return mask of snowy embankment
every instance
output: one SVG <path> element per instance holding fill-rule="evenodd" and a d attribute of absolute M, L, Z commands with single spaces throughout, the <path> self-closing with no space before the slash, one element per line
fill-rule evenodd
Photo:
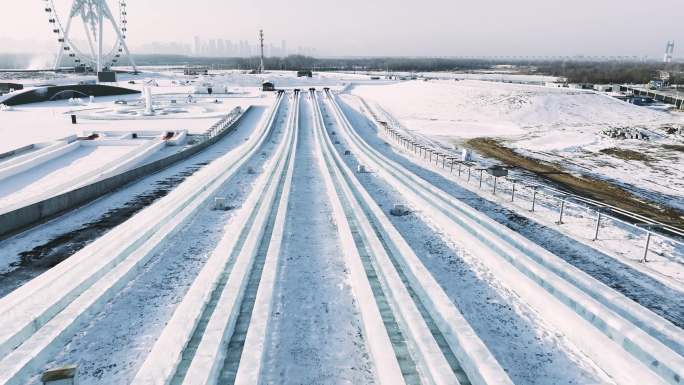
<path fill-rule="evenodd" d="M 634 192 L 675 208 L 684 208 L 684 169 L 669 166 L 684 162 L 684 153 L 676 147 L 682 140 L 665 133 L 664 127 L 684 125 L 684 115 L 659 111 L 629 104 L 592 91 L 562 89 L 466 80 L 457 82 L 453 81 L 405 82 L 391 85 L 355 87 L 351 92 L 378 104 L 399 120 L 401 124 L 415 135 L 423 135 L 449 146 L 476 137 L 495 137 L 520 153 L 537 159 L 552 162 L 579 174 L 588 174 L 620 184 Z M 610 128 L 636 128 L 648 134 L 650 140 L 615 139 L 602 135 L 601 131 Z M 643 159 L 623 159 L 608 152 L 614 148 L 635 151 L 644 154 Z"/>
<path fill-rule="evenodd" d="M 5 213 L 58 195 L 121 173 L 139 165 L 155 153 L 163 149 L 166 144 L 161 138 L 153 140 L 123 141 L 119 143 L 108 143 L 97 141 L 84 141 L 78 140 L 67 144 L 58 143 L 41 150 L 29 153 L 7 161 L 15 163 L 3 167 L 0 163 L 0 179 L 3 183 L 0 189 L 0 212 Z"/>
<path fill-rule="evenodd" d="M 500 279 L 516 291 L 547 320 L 565 334 L 611 376 L 623 383 L 663 383 L 679 377 L 684 369 L 682 332 L 669 323 L 573 268 L 555 256 L 455 200 L 448 198 L 448 194 L 427 183 L 370 148 L 354 131 L 346 118 L 340 117 L 344 134 L 360 158 L 399 191 L 416 207 L 420 207 L 445 232 L 466 243 L 468 249 L 478 255 Z"/>
<path fill-rule="evenodd" d="M 31 151 L 27 154 L 19 155 L 11 158 L 0 163 L 0 181 L 52 160 L 78 148 L 81 143 L 66 139 L 49 145 L 35 151 Z"/>

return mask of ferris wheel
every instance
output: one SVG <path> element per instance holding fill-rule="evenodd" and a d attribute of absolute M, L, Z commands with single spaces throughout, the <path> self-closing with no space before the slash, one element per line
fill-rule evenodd
<path fill-rule="evenodd" d="M 120 64 L 125 55 L 134 71 L 138 71 L 126 43 L 127 27 L 127 7 L 126 0 L 118 0 L 118 21 L 114 16 L 106 0 L 70 0 L 71 6 L 65 9 L 68 0 L 44 0 L 46 15 L 59 44 L 59 51 L 54 66 L 55 70 L 61 66 L 63 61 L 78 68 L 93 68 L 99 72 Z M 82 29 L 79 34 L 75 32 L 76 24 L 82 24 Z"/>

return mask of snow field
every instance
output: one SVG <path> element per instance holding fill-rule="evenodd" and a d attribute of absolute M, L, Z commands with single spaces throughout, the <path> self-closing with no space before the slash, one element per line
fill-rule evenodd
<path fill-rule="evenodd" d="M 34 279 L 0 300 L 0 321 L 5 326 L 0 335 L 0 348 L 4 357 L 0 364 L 3 369 L 0 375 L 0 383 L 10 383 L 19 382 L 46 359 L 47 351 L 60 342 L 54 338 L 73 333 L 82 317 L 102 306 L 115 291 L 114 286 L 124 284 L 131 276 L 131 271 L 137 268 L 186 220 L 211 193 L 218 183 L 226 179 L 243 162 L 245 154 L 252 150 L 259 140 L 252 138 L 246 145 L 227 154 L 189 179 L 170 194 L 132 218 L 123 226 L 118 227 L 44 274 Z M 37 346 L 44 354 L 36 354 Z"/>
<path fill-rule="evenodd" d="M 581 203 L 575 203 L 570 199 L 565 201 L 565 206 L 562 225 L 558 228 L 589 247 L 599 249 L 632 268 L 659 281 L 675 290 L 684 291 L 682 283 L 684 272 L 681 262 L 684 257 L 684 244 L 655 233 L 651 233 L 648 256 L 649 264 L 638 263 L 643 257 L 647 230 L 605 215 L 601 216 L 601 228 L 595 240 L 596 213 Z M 500 178 L 497 184 L 496 195 L 487 194 L 487 199 L 493 200 L 500 204 L 548 225 L 558 225 L 559 213 L 559 198 L 554 196 L 559 192 L 543 188 L 537 192 L 535 212 L 520 211 L 519 208 L 529 209 L 532 199 L 533 192 L 522 186 L 529 182 L 527 174 L 522 180 L 518 180 L 515 198 L 515 202 L 511 202 L 511 182 Z M 380 106 L 376 105 L 371 106 L 363 99 L 358 97 L 365 110 L 378 120 L 391 122 L 392 128 L 409 138 L 417 138 L 419 146 L 427 143 L 429 148 L 441 149 L 445 146 L 416 131 L 410 132 Z M 481 188 L 477 188 L 479 176 L 475 173 L 472 184 L 464 183 L 465 176 L 456 179 L 457 170 L 462 168 L 460 164 L 447 172 L 443 165 L 442 169 L 436 166 L 433 170 L 476 194 L 481 194 L 485 191 L 491 191 L 493 185 L 491 177 L 484 180 Z M 419 160 L 428 162 L 421 147 L 420 153 L 402 146 L 397 146 L 407 158 L 420 156 Z M 453 154 L 453 149 L 443 150 L 448 154 Z M 484 165 L 490 163 L 485 160 Z M 533 179 L 532 183 L 538 185 Z"/>
<path fill-rule="evenodd" d="M 508 147 L 525 156 L 559 165 L 574 174 L 587 175 L 616 184 L 640 197 L 671 207 L 682 209 L 682 199 L 684 195 L 682 170 L 670 167 L 673 163 L 683 163 L 683 154 L 678 151 L 669 151 L 661 145 L 679 144 L 676 138 L 664 134 L 663 126 L 681 126 L 684 122 L 682 114 L 654 110 L 620 101 L 601 92 L 469 80 L 460 82 L 435 81 L 425 82 L 413 81 L 381 86 L 359 85 L 351 92 L 379 103 L 402 122 L 412 134 L 416 133 L 450 147 L 469 138 L 495 137 Z M 600 134 L 603 129 L 627 127 L 648 131 L 649 141 L 612 139 Z M 625 149 L 643 154 L 648 160 L 627 160 L 601 152 L 610 148 Z"/>
<path fill-rule="evenodd" d="M 674 278 L 682 272 L 680 262 L 684 246 L 653 233 L 650 240 L 649 263 L 641 263 L 646 235 L 644 229 L 604 215 L 601 216 L 601 226 L 598 239 L 594 239 L 596 227 L 596 213 L 571 201 L 565 201 L 563 224 L 558 224 L 560 203 L 558 197 L 537 193 L 534 212 L 529 211 L 533 193 L 524 187 L 525 181 L 518 181 L 514 203 L 511 197 L 511 183 L 499 178 L 496 196 L 492 194 L 492 177 L 485 178 L 480 189 L 477 172 L 469 182 L 465 169 L 460 176 L 460 164 L 451 170 L 447 161 L 440 169 L 438 162 L 433 163 L 426 169 L 419 165 L 429 161 L 421 146 L 420 153 L 410 146 L 396 145 L 395 160 L 410 168 L 428 182 L 438 185 L 453 195 L 463 196 L 464 200 L 483 199 L 481 204 L 468 204 L 477 210 L 485 211 L 495 220 L 515 229 L 530 239 L 550 250 L 555 249 L 564 260 L 680 327 L 682 317 L 678 294 L 684 290 L 682 284 Z M 371 109 L 364 100 L 350 97 L 345 101 L 360 105 L 361 110 L 369 111 L 375 120 L 395 122 L 392 117 L 377 107 Z M 388 144 L 380 136 L 375 137 L 376 127 L 371 127 L 372 120 L 363 118 L 363 123 L 368 126 L 366 138 Z M 432 143 L 431 148 L 442 148 Z M 505 207 L 509 212 L 502 212 L 501 207 Z M 426 142 L 422 137 L 418 142 Z M 388 138 L 397 136 L 391 133 Z"/>
<path fill-rule="evenodd" d="M 587 274 L 575 267 L 571 266 L 554 256 L 538 245 L 513 232 L 515 239 L 505 239 L 539 263 L 547 267 L 554 273 L 564 278 L 573 285 L 589 293 L 594 298 L 601 300 L 602 304 L 610 308 L 637 325 L 660 340 L 666 345 L 681 354 L 684 346 L 684 336 L 680 329 L 643 307 L 623 296 L 614 297 L 615 291 L 599 283 Z M 537 201 L 537 207 L 541 208 L 548 199 L 540 197 Z M 677 286 L 662 277 L 658 277 L 666 284 Z M 470 217 L 479 221 L 480 216 L 472 214 L 472 208 Z M 552 209 L 553 204 L 548 204 Z M 566 205 L 568 212 L 570 208 Z M 487 222 L 482 223 L 488 226 Z"/>
<path fill-rule="evenodd" d="M 212 296 L 217 289 L 222 278 L 236 268 L 234 259 L 237 246 L 245 241 L 247 230 L 241 232 L 227 231 L 202 269 L 157 340 L 134 379 L 133 384 L 168 384 L 178 375 L 179 366 L 184 365 L 184 370 L 188 370 L 193 356 L 183 361 L 185 351 L 201 321 L 206 323 L 205 331 L 215 336 L 217 329 L 224 330 L 230 326 L 227 321 L 222 325 L 215 325 L 218 318 L 212 318 L 215 324 L 209 325 L 210 319 L 204 319 L 210 315 L 205 313 L 207 306 L 214 305 L 219 315 L 232 309 L 218 308 L 218 299 L 212 304 Z M 239 228 L 248 229 L 253 226 L 246 226 L 255 221 L 256 209 L 263 199 L 262 194 L 268 182 L 272 180 L 274 174 L 264 174 L 258 178 L 249 196 L 236 216 L 235 222 Z M 266 132 L 273 131 L 278 111 L 281 107 L 282 98 L 278 98 L 270 113 L 263 130 Z M 222 360 L 209 360 L 200 353 L 199 357 L 204 363 L 214 367 L 213 372 L 203 374 L 200 378 L 208 380 L 207 376 L 213 375 L 214 382 L 220 368 L 215 368 Z M 284 150 L 284 141 L 279 150 L 281 157 Z M 217 336 L 219 342 L 223 341 L 223 332 Z M 203 350 L 208 348 L 205 343 Z M 231 270 L 227 271 L 229 263 Z"/>
<path fill-rule="evenodd" d="M 452 213 L 454 209 L 446 205 L 449 201 L 443 198 L 446 194 L 438 192 L 438 189 L 426 185 L 416 178 L 413 178 L 410 174 L 395 168 L 385 160 L 373 154 L 373 150 L 364 148 L 365 146 L 352 130 L 348 122 L 345 120 L 343 127 L 347 127 L 345 132 L 356 144 L 359 149 L 363 148 L 363 152 L 360 154 L 368 164 L 375 165 L 379 172 L 399 190 L 403 192 L 413 200 L 417 207 L 433 207 L 436 209 L 431 210 L 431 216 L 441 218 L 440 222 L 445 229 L 454 228 L 454 223 L 467 230 L 463 233 L 475 233 L 473 242 L 478 242 L 478 238 L 483 240 L 489 245 L 482 252 L 483 256 L 492 255 L 491 247 L 496 246 L 501 252 L 506 247 L 511 249 L 510 245 L 507 247 L 501 239 L 510 241 L 513 236 L 505 233 L 512 231 L 505 229 L 494 229 L 504 234 L 500 235 L 482 227 L 478 222 L 488 222 L 480 218 L 472 223 L 464 222 L 458 215 L 450 216 L 443 213 Z M 596 323 L 604 322 L 609 325 L 613 325 L 618 324 L 617 328 L 623 331 L 625 335 L 641 334 L 640 338 L 642 337 L 647 340 L 642 342 L 642 349 L 651 352 L 651 357 L 655 358 L 660 357 L 678 371 L 679 365 L 678 361 L 682 358 L 664 346 L 658 341 L 641 330 L 613 313 L 600 304 L 591 302 L 594 301 L 587 296 L 577 293 L 575 288 L 574 298 L 578 304 L 583 305 L 578 307 L 587 306 L 591 304 L 588 308 L 594 311 L 583 314 L 588 318 L 595 316 L 602 321 Z M 563 296 L 559 293 L 573 292 L 573 287 L 566 283 L 564 288 L 556 288 L 554 293 L 558 296 Z M 528 258 L 518 251 L 513 250 L 509 251 L 507 249 L 506 254 L 519 254 L 514 257 L 507 257 L 511 260 L 523 260 Z M 614 363 L 605 363 L 614 366 L 610 373 L 622 378 L 621 371 L 623 368 Z M 504 265 L 492 270 L 502 272 L 511 272 L 511 267 Z M 621 340 L 626 337 L 618 335 L 613 327 L 609 335 L 616 339 Z M 593 358 L 601 363 L 602 352 L 594 352 Z M 671 369 L 666 369 L 659 372 L 666 378 L 675 378 L 669 376 L 668 371 Z M 585 344 L 584 349 L 597 349 L 597 344 Z M 643 359 L 644 365 L 648 366 L 652 362 L 642 358 L 638 352 L 635 357 Z M 398 175 L 407 180 L 411 181 L 411 185 L 407 182 L 403 184 L 399 182 Z M 553 280 L 540 282 L 545 286 L 553 286 Z M 515 279 L 510 279 L 512 285 L 519 281 L 522 282 L 525 280 L 518 277 Z M 628 382 L 634 380 L 634 376 L 627 376 L 623 379 Z M 576 338 L 576 342 L 581 346 L 582 338 Z M 436 203 L 443 199 L 446 203 L 439 205 Z M 481 229 L 480 232 L 470 229 L 472 227 Z M 559 318 L 558 323 L 568 322 Z M 642 366 L 641 370 L 647 372 L 646 368 Z M 538 295 L 530 291 L 530 295 Z M 460 237 L 467 235 L 459 233 Z M 646 379 L 650 374 L 645 373 Z M 662 320 L 659 324 L 666 324 Z M 473 215 L 477 217 L 477 214 L 471 213 Z M 570 326 L 565 329 L 572 329 Z M 536 292 L 540 292 L 537 287 Z M 422 198 L 420 194 L 425 195 Z M 573 326 L 577 328 L 578 324 Z M 546 308 L 549 307 L 547 303 Z"/>

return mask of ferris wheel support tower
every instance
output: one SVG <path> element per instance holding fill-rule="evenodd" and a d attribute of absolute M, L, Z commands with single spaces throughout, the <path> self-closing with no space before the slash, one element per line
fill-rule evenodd
<path fill-rule="evenodd" d="M 59 35 L 60 48 L 54 66 L 55 71 L 59 68 L 65 55 L 74 58 L 74 64 L 84 61 L 90 64 L 99 72 L 104 70 L 117 63 L 123 53 L 127 57 L 134 71 L 138 71 L 125 41 L 127 28 L 126 11 L 126 0 L 119 0 L 120 13 L 119 13 L 121 26 L 116 20 L 106 0 L 72 0 L 64 28 L 55 9 L 54 0 L 46 0 L 46 6 L 45 11 L 50 14 L 50 23 L 54 24 L 53 31 Z M 87 39 L 90 54 L 85 54 L 79 50 L 70 37 L 73 20 L 81 18 Z M 116 41 L 113 49 L 107 53 L 103 51 L 105 27 L 107 23 L 111 24 L 113 32 L 116 36 Z"/>

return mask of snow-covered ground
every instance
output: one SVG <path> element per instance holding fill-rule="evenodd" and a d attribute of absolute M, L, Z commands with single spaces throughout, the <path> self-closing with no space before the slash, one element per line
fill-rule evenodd
<path fill-rule="evenodd" d="M 679 167 L 684 161 L 684 138 L 667 134 L 664 128 L 684 126 L 684 114 L 652 110 L 623 102 L 597 92 L 468 80 L 464 81 L 412 81 L 389 85 L 372 86 L 364 85 L 354 87 L 352 92 L 376 103 L 395 117 L 409 130 L 449 145 L 458 144 L 470 138 L 493 137 L 501 139 L 504 144 L 524 155 L 559 164 L 573 172 L 592 175 L 615 182 L 633 191 L 638 195 L 645 196 L 667 205 L 684 210 L 684 167 Z M 612 139 L 600 133 L 609 128 L 636 128 L 649 135 L 649 140 L 627 139 Z M 643 159 L 627 159 L 611 154 L 611 149 L 628 150 L 643 154 Z"/>
<path fill-rule="evenodd" d="M 679 289 L 604 251 L 619 233 L 605 229 L 598 247 L 591 247 L 586 237 L 553 226 L 543 214 L 551 205 L 541 200 L 535 214 L 520 214 L 517 206 L 484 194 L 389 144 L 357 97 L 307 93 L 307 87 L 349 89 L 389 112 L 417 136 L 451 145 L 473 137 L 494 136 L 530 157 L 575 157 L 575 167 L 590 167 L 597 175 L 627 183 L 637 165 L 606 159 L 600 149 L 629 146 L 659 157 L 658 146 L 675 143 L 660 127 L 682 123 L 680 116 L 634 107 L 596 93 L 468 80 L 454 82 L 452 73 L 432 74 L 449 80 L 397 82 L 370 80 L 368 75 L 325 73 L 302 79 L 287 71 L 252 76 L 240 71 L 219 71 L 207 76 L 184 76 L 174 69 L 148 69 L 142 76 L 122 75 L 120 85 L 140 88 L 146 83 L 154 88 L 156 116 L 146 116 L 138 95 L 72 103 L 64 101 L 37 104 L 0 112 L 0 134 L 14 140 L 4 150 L 90 131 L 146 131 L 183 130 L 198 134 L 234 107 L 254 106 L 235 132 L 190 159 L 123 188 L 73 212 L 0 243 L 0 383 L 11 376 L 17 383 L 38 384 L 43 369 L 77 362 L 81 384 L 129 384 L 135 379 L 188 384 L 213 371 L 203 369 L 218 366 L 216 376 L 273 384 L 453 383 L 433 380 L 465 375 L 474 383 L 488 371 L 496 374 L 496 385 L 595 384 L 640 384 L 632 374 L 664 383 L 669 373 L 658 372 L 662 366 L 680 376 L 684 371 L 684 313 Z M 29 194 L 29 186 L 49 190 L 49 180 L 63 182 L 129 152 L 114 146 L 84 146 L 0 183 L 0 197 Z M 641 127 L 651 133 L 649 142 L 608 139 L 599 134 L 605 127 Z M 291 90 L 281 98 L 258 89 L 263 80 L 273 80 L 277 87 L 302 89 L 300 110 Z M 591 222 L 568 209 L 568 227 L 579 229 Z M 387 214 L 396 202 L 410 206 L 408 216 Z M 649 175 L 673 186 L 682 181 L 664 179 L 656 171 L 678 173 L 651 167 Z M 228 210 L 212 209 L 216 197 L 226 197 Z M 656 192 L 656 188 L 639 179 L 639 188 Z M 111 216 L 122 215 L 127 222 L 107 223 Z M 67 118 L 72 111 L 79 117 L 75 126 Z M 600 162 L 616 167 L 607 171 L 597 168 Z M 494 80 L 502 74 L 477 74 Z M 219 94 L 203 94 L 209 85 Z M 46 256 L 44 261 L 30 259 L 32 255 Z"/>
<path fill-rule="evenodd" d="M 352 81 L 368 83 L 368 76 L 334 73 L 318 73 L 311 78 L 293 76 L 292 71 L 274 71 L 261 75 L 250 75 L 242 71 L 211 71 L 211 75 L 184 76 L 180 70 L 170 70 L 156 67 L 153 71 L 145 72 L 140 75 L 120 74 L 116 85 L 141 91 L 144 86 L 151 86 L 153 95 L 153 102 L 158 112 L 153 116 L 144 116 L 142 94 L 110 97 L 98 97 L 92 102 L 86 99 L 73 103 L 66 100 L 16 106 L 7 111 L 0 111 L 0 154 L 30 144 L 55 140 L 69 135 L 95 131 L 167 131 L 186 130 L 190 133 L 203 133 L 213 122 L 227 112 L 238 106 L 243 108 L 249 105 L 270 105 L 273 94 L 261 92 L 262 81 L 272 81 L 277 88 L 343 87 Z M 41 78 L 28 81 L 20 79 L 16 81 L 36 86 L 48 83 L 61 85 L 94 80 L 93 76 L 82 76 L 70 75 L 47 79 Z M 77 115 L 78 125 L 71 124 L 71 114 Z M 213 94 L 207 94 L 207 87 L 212 87 Z M 124 100 L 127 104 L 115 104 Z M 188 104 L 188 95 L 193 100 Z"/>
<path fill-rule="evenodd" d="M 26 145 L 54 140 L 71 135 L 79 135 L 94 131 L 120 131 L 124 132 L 147 131 L 175 131 L 186 130 L 190 133 L 202 133 L 221 117 L 236 107 L 245 107 L 249 105 L 267 105 L 273 100 L 269 97 L 250 98 L 244 97 L 229 98 L 217 96 L 211 98 L 206 95 L 193 95 L 195 102 L 188 106 L 184 106 L 188 94 L 154 89 L 155 104 L 164 103 L 167 110 L 172 100 L 177 100 L 179 105 L 177 112 L 157 115 L 149 117 L 129 114 L 135 106 L 115 104 L 116 100 L 125 100 L 131 104 L 140 100 L 140 95 L 96 98 L 94 102 L 84 101 L 84 105 L 75 105 L 65 101 L 47 102 L 13 107 L 11 111 L 0 112 L 0 135 L 3 139 L 0 143 L 0 153 L 12 150 Z M 77 124 L 71 124 L 71 114 L 77 115 Z M 145 108 L 137 105 L 138 111 Z"/>

